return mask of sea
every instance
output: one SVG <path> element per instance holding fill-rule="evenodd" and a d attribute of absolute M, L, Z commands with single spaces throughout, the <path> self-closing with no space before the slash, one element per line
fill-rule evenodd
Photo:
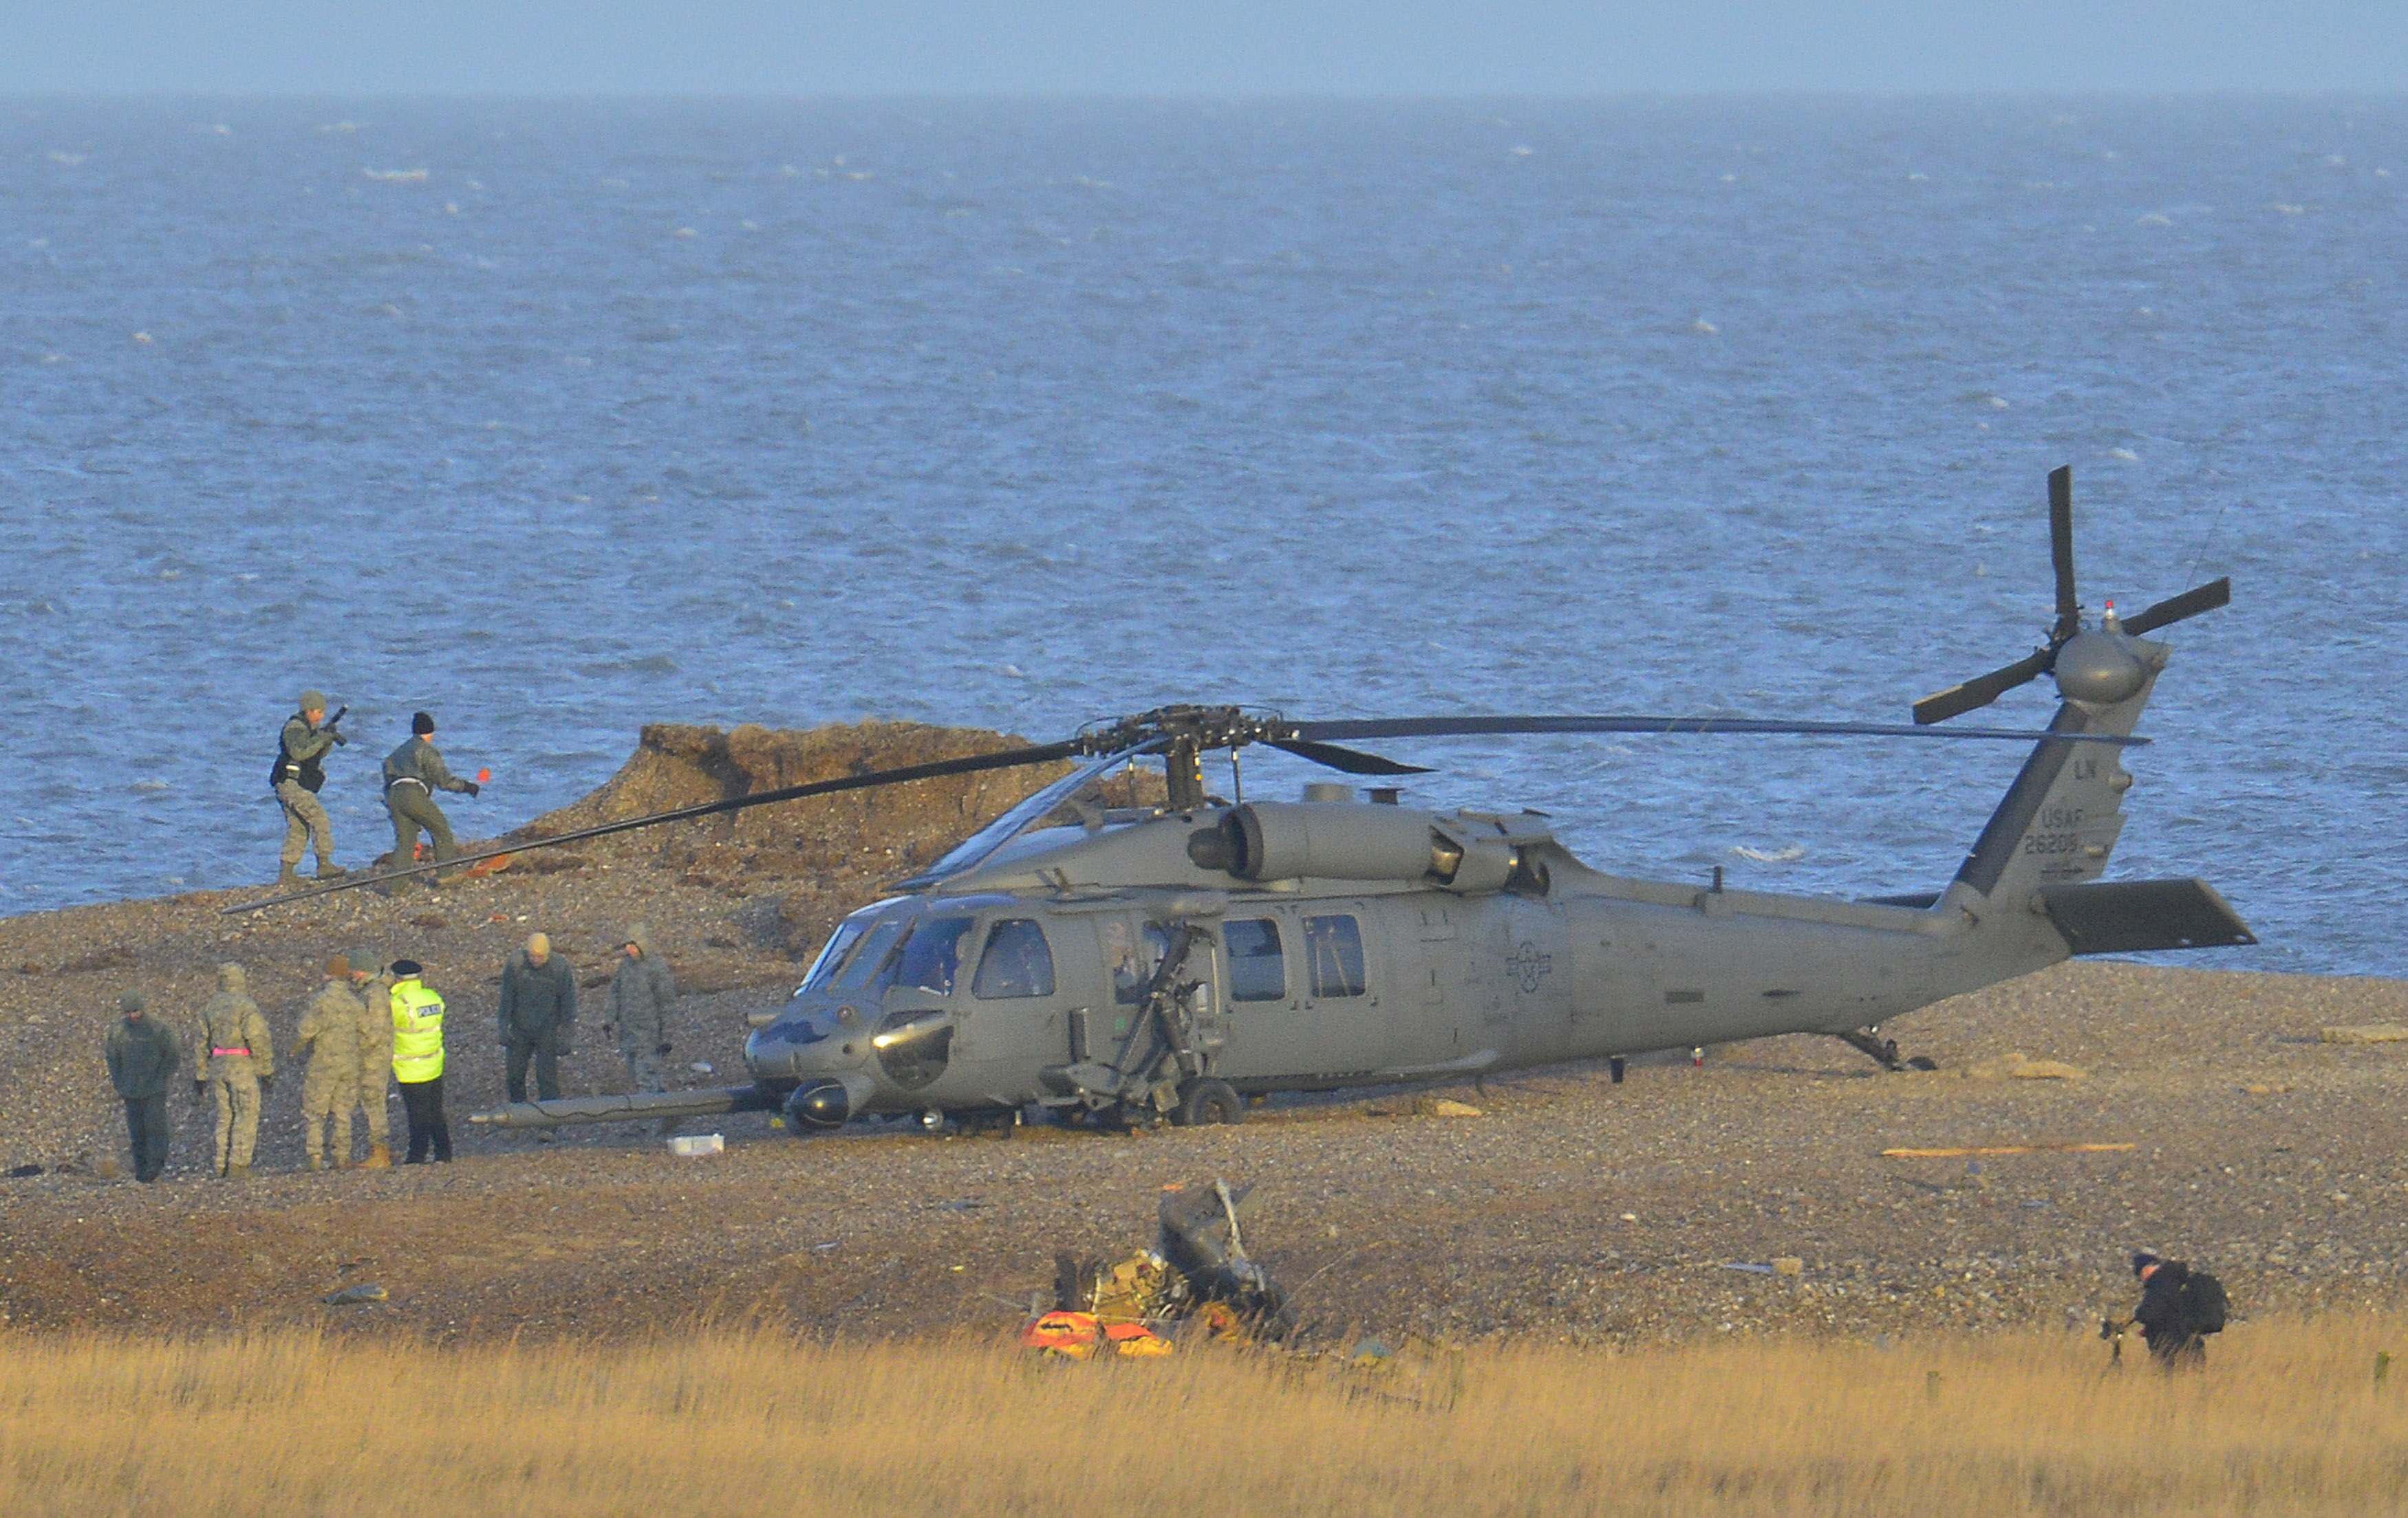
<path fill-rule="evenodd" d="M 1331 101 L 0 100 L 0 914 L 271 880 L 283 824 L 265 784 L 279 726 L 306 685 L 351 709 L 324 795 L 348 864 L 387 847 L 375 766 L 425 709 L 455 771 L 492 771 L 481 796 L 447 802 L 464 834 L 497 833 L 599 785 L 653 721 L 802 726 L 875 717 L 998 728 L 1042 739 L 1171 700 L 1248 702 L 1302 719 L 1470 712 L 1644 712 L 1903 721 L 1913 699 L 2026 654 L 2052 617 L 2044 475 L 2072 466 L 2081 598 L 2128 610 L 2227 574 L 2233 604 L 2174 627 L 2111 875 L 2209 880 L 2263 940 L 2183 964 L 2402 975 L 2408 519 L 2408 101 L 2397 99 L 1996 97 Z M 1544 810 L 1584 858 L 1615 871 L 1850 896 L 1939 888 L 2023 760 L 2016 743 L 1666 737 L 1398 743 L 1417 802 Z M 2038 728 L 2053 710 L 2044 679 L 1971 720 Z M 1255 752 L 1247 793 L 1287 795 L 1318 771 Z"/>

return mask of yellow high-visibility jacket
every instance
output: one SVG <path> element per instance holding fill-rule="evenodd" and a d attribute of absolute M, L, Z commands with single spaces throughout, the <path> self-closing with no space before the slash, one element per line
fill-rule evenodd
<path fill-rule="evenodd" d="M 440 1078 L 444 1069 L 443 1020 L 446 1008 L 441 997 L 414 978 L 395 982 L 389 995 L 394 1030 L 393 1055 L 394 1079 L 399 1083 L 418 1083 Z"/>

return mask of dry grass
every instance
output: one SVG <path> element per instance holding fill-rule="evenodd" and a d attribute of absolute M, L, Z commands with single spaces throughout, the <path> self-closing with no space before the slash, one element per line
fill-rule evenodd
<path fill-rule="evenodd" d="M 501 1346 L 457 1352 L 400 1342 L 273 1335 L 178 1342 L 0 1338 L 0 1513 L 511 1514 L 1236 1511 L 1779 1513 L 2384 1512 L 2408 1504 L 2408 1374 L 2372 1385 L 2374 1349 L 2408 1345 L 2408 1316 L 2243 1324 L 2216 1343 L 2209 1374 L 2167 1380 L 2142 1364 L 2105 1376 L 2105 1346 L 2069 1334 L 1871 1346 L 1790 1339 L 1629 1353 L 1544 1347 L 1407 1357 L 1378 1377 L 1327 1364 L 1213 1353 L 1128 1364 L 1046 1365 L 988 1344 L 804 1346 L 772 1335 L 703 1335 L 643 1347 Z"/>

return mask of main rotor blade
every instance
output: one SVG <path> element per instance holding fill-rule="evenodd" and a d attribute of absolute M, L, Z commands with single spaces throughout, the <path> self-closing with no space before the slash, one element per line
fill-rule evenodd
<path fill-rule="evenodd" d="M 664 824 L 728 813 L 771 804 L 929 779 L 1032 766 L 1071 757 L 1082 752 L 1076 742 L 1055 742 L 830 779 L 604 823 L 545 838 L 497 846 L 437 861 L 351 879 L 223 909 L 221 915 L 231 915 L 477 863 L 483 860 Z"/>
<path fill-rule="evenodd" d="M 2226 606 L 2230 601 L 2230 580 L 2226 576 L 2155 604 L 2132 617 L 2123 621 L 2123 630 L 2134 636 L 2140 636 L 2195 615 Z"/>
<path fill-rule="evenodd" d="M 2044 648 L 2014 664 L 1923 698 L 1914 704 L 1913 714 L 1916 724 L 1933 723 L 1991 703 L 2007 691 L 2031 680 L 2048 669 L 2055 651 Z"/>
<path fill-rule="evenodd" d="M 2071 466 L 2061 465 L 2048 475 L 2051 542 L 2056 585 L 2057 618 L 2053 634 L 2054 640 L 2061 642 L 2080 630 L 2073 555 L 2071 485 Z"/>
<path fill-rule="evenodd" d="M 1432 772 L 1429 767 L 1400 763 L 1377 754 L 1327 743 L 1306 740 L 1268 740 L 1266 745 L 1342 772 L 1360 775 L 1396 777 Z"/>
<path fill-rule="evenodd" d="M 2144 745 L 2149 739 L 2074 733 L 1978 727 L 1940 728 L 1901 724 L 1672 715 L 1485 715 L 1315 722 L 1289 724 L 1299 739 L 1307 741 L 1424 737 L 1568 734 L 1825 736 L 1966 738 L 2032 742 L 2094 741 L 2120 745 Z"/>

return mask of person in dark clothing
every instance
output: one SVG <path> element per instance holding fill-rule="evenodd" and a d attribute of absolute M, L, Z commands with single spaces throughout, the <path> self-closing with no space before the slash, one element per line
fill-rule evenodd
<path fill-rule="evenodd" d="M 2143 1295 L 2132 1314 L 2154 1358 L 2163 1369 L 2201 1368 L 2204 1363 L 2204 1339 L 2193 1320 L 2187 1286 L 2192 1272 L 2184 1262 L 2165 1259 L 2144 1252 L 2133 1254 L 2132 1270 L 2142 1283 Z"/>
<path fill-rule="evenodd" d="M 412 714 L 411 738 L 387 755 L 382 766 L 384 797 L 394 830 L 395 841 L 390 864 L 397 869 L 412 864 L 420 832 L 423 828 L 430 837 L 435 859 L 439 863 L 459 852 L 448 819 L 432 797 L 437 790 L 478 796 L 480 783 L 453 777 L 432 741 L 436 727 L 432 714 L 422 711 Z M 423 878 L 421 884 L 432 890 L 443 870 Z"/>
<path fill-rule="evenodd" d="M 552 951 L 547 934 L 535 933 L 522 951 L 513 954 L 503 971 L 499 1000 L 498 1037 L 506 1052 L 506 1086 L 509 1102 L 525 1102 L 528 1064 L 533 1063 L 539 1099 L 550 1100 L 559 1097 L 558 1060 L 569 1053 L 576 1006 L 576 981 L 573 968 Z M 538 1138 L 548 1140 L 552 1136 L 545 1130 Z"/>
<path fill-rule="evenodd" d="M 106 1040 L 105 1054 L 112 1083 L 124 1105 L 136 1181 L 148 1183 L 158 1180 L 166 1166 L 170 1135 L 165 1095 L 183 1062 L 180 1042 L 171 1028 L 146 1016 L 144 997 L 131 989 L 118 998 L 122 1017 Z"/>

